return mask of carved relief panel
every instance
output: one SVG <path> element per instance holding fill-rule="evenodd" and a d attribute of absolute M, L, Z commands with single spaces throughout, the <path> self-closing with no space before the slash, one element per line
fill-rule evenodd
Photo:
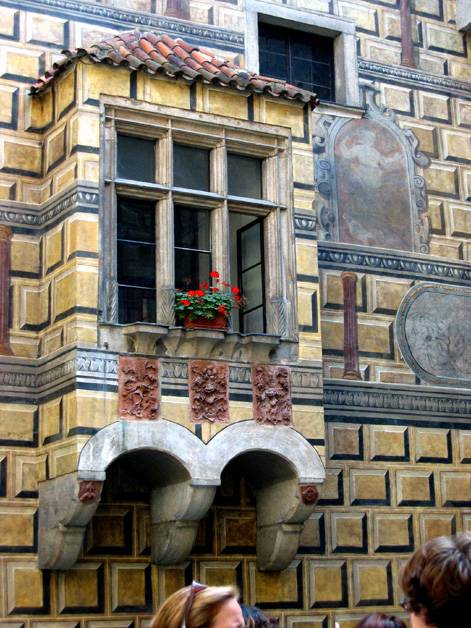
<path fill-rule="evenodd" d="M 229 398 L 228 394 L 229 374 L 229 368 L 227 363 L 213 361 L 197 360 L 192 360 L 189 366 L 189 378 L 191 419 L 195 422 L 204 421 L 212 423 L 227 423 L 229 420 Z"/>
<path fill-rule="evenodd" d="M 119 392 L 118 411 L 121 419 L 148 420 L 157 419 L 159 414 L 159 362 L 155 359 L 136 357 L 119 356 Z"/>
<path fill-rule="evenodd" d="M 400 128 L 392 111 L 376 105 L 374 87 L 364 86 L 366 105 L 365 114 L 361 119 L 338 118 L 323 116 L 319 121 L 315 138 L 316 166 L 316 185 L 319 196 L 317 203 L 319 238 L 325 240 L 339 241 L 353 244 L 427 253 L 429 236 L 425 182 L 422 176 L 416 174 L 416 166 L 427 167 L 431 161 L 426 156 L 418 151 L 418 140 L 411 131 Z"/>
<path fill-rule="evenodd" d="M 259 423 L 277 425 L 290 425 L 292 421 L 292 411 L 289 368 L 281 366 L 263 365 L 253 366 L 252 373 L 254 419 Z"/>

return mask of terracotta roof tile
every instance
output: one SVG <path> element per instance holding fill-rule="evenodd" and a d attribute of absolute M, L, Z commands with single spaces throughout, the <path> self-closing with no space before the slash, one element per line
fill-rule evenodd
<path fill-rule="evenodd" d="M 39 78 L 31 88 L 31 94 L 39 94 L 51 85 L 58 75 L 80 59 L 85 57 L 96 63 L 106 62 L 115 65 L 126 65 L 132 70 L 143 70 L 151 74 L 162 72 L 172 77 L 181 77 L 191 81 L 199 79 L 205 82 L 236 89 L 268 94 L 272 96 L 309 103 L 313 109 L 320 102 L 315 94 L 280 80 L 259 75 L 241 68 L 233 63 L 215 55 L 205 48 L 194 46 L 180 39 L 172 39 L 169 35 L 135 30 L 120 33 L 88 47 L 62 51 L 65 58 L 55 63 L 52 69 Z"/>

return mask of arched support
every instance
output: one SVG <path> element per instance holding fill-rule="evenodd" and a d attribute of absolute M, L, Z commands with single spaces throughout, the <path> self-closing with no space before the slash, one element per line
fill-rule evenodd
<path fill-rule="evenodd" d="M 151 549 L 153 560 L 160 565 L 171 565 L 183 562 L 191 552 L 197 533 L 198 523 L 210 507 L 224 468 L 237 457 L 241 459 L 256 491 L 257 507 L 257 555 L 259 569 L 278 570 L 286 568 L 296 554 L 304 522 L 312 513 L 318 493 L 316 487 L 324 481 L 325 471 L 317 452 L 304 437 L 291 427 L 260 425 L 253 421 L 245 421 L 230 425 L 221 431 L 206 445 L 187 429 L 170 421 L 128 421 L 122 420 L 103 428 L 86 443 L 80 455 L 77 472 L 41 483 L 39 495 L 39 567 L 51 569 L 68 569 L 76 562 L 81 548 L 86 528 L 97 508 L 107 468 L 120 457 L 132 457 L 132 466 L 151 488 Z"/>
<path fill-rule="evenodd" d="M 302 487 L 322 484 L 325 478 L 325 470 L 319 455 L 303 436 L 290 427 L 284 426 L 275 427 L 258 424 L 252 421 L 235 423 L 220 432 L 208 443 L 208 458 L 220 474 L 228 463 L 238 457 L 243 457 L 244 465 L 255 488 L 257 508 L 257 565 L 260 570 L 277 571 L 287 568 L 297 553 L 304 523 L 313 512 L 316 500 L 304 498 Z"/>

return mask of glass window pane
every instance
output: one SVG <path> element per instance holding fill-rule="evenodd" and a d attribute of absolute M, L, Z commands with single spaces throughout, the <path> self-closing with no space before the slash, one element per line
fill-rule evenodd
<path fill-rule="evenodd" d="M 275 78 L 286 81 L 288 76 L 288 56 L 269 52 L 260 52 L 260 74 L 263 76 Z"/>
<path fill-rule="evenodd" d="M 263 314 L 263 308 L 261 307 L 254 310 L 243 315 L 243 333 L 265 333 L 264 319 Z"/>
<path fill-rule="evenodd" d="M 117 172 L 119 178 L 140 181 L 155 182 L 155 141 L 123 135 L 118 135 L 117 146 Z"/>
<path fill-rule="evenodd" d="M 227 156 L 228 166 L 228 189 L 229 195 L 253 198 L 262 198 L 262 163 L 261 159 L 229 153 Z"/>
<path fill-rule="evenodd" d="M 178 144 L 173 144 L 173 151 L 174 177 L 174 186 L 182 188 L 209 191 L 210 187 L 209 150 Z"/>
<path fill-rule="evenodd" d="M 247 227 L 240 232 L 240 245 L 241 249 L 240 253 L 241 261 L 241 270 L 243 271 L 250 267 L 260 263 L 262 259 L 261 242 L 261 223 L 257 221 L 256 223 L 249 227 Z"/>
<path fill-rule="evenodd" d="M 276 52 L 282 54 L 288 54 L 288 46 L 287 29 L 282 28 L 269 24 L 261 22 L 259 25 L 259 49 L 262 51 Z"/>
<path fill-rule="evenodd" d="M 117 202 L 117 235 L 118 239 L 123 239 L 144 242 L 155 242 L 155 202 L 118 197 Z"/>
<path fill-rule="evenodd" d="M 208 282 L 210 269 L 211 257 L 209 253 L 202 253 L 186 250 L 175 248 L 175 288 L 183 290 L 198 289 L 200 284 Z"/>
<path fill-rule="evenodd" d="M 118 283 L 144 287 L 155 287 L 155 246 L 152 244 L 142 244 L 130 243 L 123 241 L 118 241 Z"/>
<path fill-rule="evenodd" d="M 125 324 L 135 322 L 156 322 L 156 309 L 155 290 L 142 289 L 136 288 L 131 288 L 119 286 L 119 322 Z"/>
<path fill-rule="evenodd" d="M 242 293 L 246 300 L 246 309 L 252 309 L 263 304 L 263 293 L 262 270 L 261 264 L 247 271 L 242 274 Z"/>
<path fill-rule="evenodd" d="M 174 236 L 175 246 L 179 247 L 209 251 L 210 249 L 210 212 L 206 210 L 176 206 L 174 212 Z"/>

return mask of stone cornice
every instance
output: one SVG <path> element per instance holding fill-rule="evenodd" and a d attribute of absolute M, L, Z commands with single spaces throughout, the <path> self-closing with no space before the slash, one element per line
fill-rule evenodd
<path fill-rule="evenodd" d="M 346 417 L 351 420 L 356 419 L 359 423 L 369 418 L 397 420 L 405 419 L 436 422 L 441 420 L 460 419 L 471 420 L 471 399 L 469 395 L 469 390 L 427 386 L 423 385 L 388 385 L 376 383 L 339 380 L 324 380 L 324 406 L 327 417 L 339 419 Z"/>
<path fill-rule="evenodd" d="M 331 268 L 339 270 L 348 270 L 401 277 L 417 280 L 430 280 L 435 282 L 471 285 L 471 264 L 464 262 L 456 262 L 419 254 L 414 254 L 406 252 L 395 252 L 341 243 L 324 242 L 318 243 L 318 251 L 319 267 L 324 269 Z"/>
<path fill-rule="evenodd" d="M 359 73 L 361 77 L 377 80 L 382 80 L 392 82 L 397 82 L 403 85 L 408 85 L 419 89 L 423 88 L 455 96 L 471 98 L 471 83 L 454 79 L 449 77 L 431 74 L 417 69 L 409 68 L 402 66 L 391 66 L 363 59 L 359 59 L 358 63 Z"/>
<path fill-rule="evenodd" d="M 40 205 L 35 206 L 13 201 L 0 201 L 0 222 L 21 229 L 30 228 L 36 233 L 47 227 L 56 220 L 62 220 L 72 211 L 83 209 L 97 211 L 99 198 L 98 189 L 87 185 L 78 184 L 53 198 Z"/>
<path fill-rule="evenodd" d="M 128 28 L 139 27 L 156 31 L 165 32 L 171 35 L 180 36 L 193 43 L 203 42 L 239 52 L 244 52 L 244 34 L 203 24 L 198 24 L 145 12 L 140 12 L 86 2 L 79 0 L 3 0 L 2 4 L 24 10 L 30 10 L 47 9 L 50 14 L 55 14 L 80 21 L 84 20 L 108 26 L 124 27 Z"/>

